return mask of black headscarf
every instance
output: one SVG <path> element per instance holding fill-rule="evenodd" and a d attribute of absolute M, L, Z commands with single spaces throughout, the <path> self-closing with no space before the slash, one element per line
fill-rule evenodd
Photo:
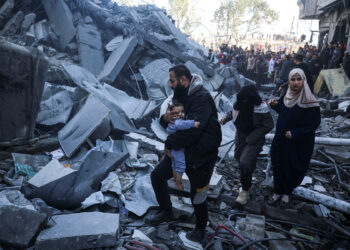
<path fill-rule="evenodd" d="M 259 94 L 255 85 L 249 85 L 241 88 L 241 89 L 237 95 L 237 100 L 235 104 L 234 103 L 234 108 L 235 110 L 239 110 L 239 114 L 237 118 L 234 123 L 237 129 L 247 135 L 251 133 L 254 129 L 253 120 L 254 105 L 259 105 L 263 102 Z"/>

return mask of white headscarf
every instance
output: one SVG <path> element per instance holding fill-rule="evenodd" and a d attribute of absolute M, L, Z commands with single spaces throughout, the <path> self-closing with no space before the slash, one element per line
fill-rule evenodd
<path fill-rule="evenodd" d="M 289 108 L 291 108 L 295 106 L 295 104 L 302 108 L 318 107 L 319 106 L 319 102 L 318 101 L 311 91 L 309 87 L 303 70 L 299 68 L 292 69 L 288 76 L 289 81 L 288 90 L 284 98 L 284 105 Z M 291 91 L 290 86 L 290 84 L 291 78 L 296 75 L 299 75 L 303 80 L 303 87 L 301 91 L 297 94 L 295 94 Z"/>

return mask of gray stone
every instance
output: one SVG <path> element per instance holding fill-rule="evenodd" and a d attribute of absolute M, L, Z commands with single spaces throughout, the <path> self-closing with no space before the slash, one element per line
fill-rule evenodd
<path fill-rule="evenodd" d="M 116 78 L 119 74 L 122 69 L 134 50 L 138 42 L 137 38 L 135 37 L 130 37 L 125 39 L 120 43 L 120 44 L 118 48 L 114 50 L 110 56 L 105 64 L 103 69 L 99 76 L 99 80 L 106 82 L 114 82 Z"/>
<path fill-rule="evenodd" d="M 296 250 L 296 249 L 291 243 L 289 240 L 271 240 L 273 241 L 269 241 L 269 249 L 274 250 L 282 250 L 280 249 L 289 250 Z M 285 238 L 287 237 L 279 233 L 267 231 L 265 232 L 268 238 Z"/>
<path fill-rule="evenodd" d="M 11 12 L 14 6 L 14 0 L 8 0 L 1 6 L 0 11 L 0 27 L 4 24 L 6 20 L 11 14 Z"/>
<path fill-rule="evenodd" d="M 67 44 L 72 40 L 76 33 L 76 30 L 73 24 L 72 14 L 65 1 L 61 0 L 41 0 L 41 2 L 51 23 L 52 23 L 52 27 L 56 34 L 58 35 L 61 49 L 64 49 Z"/>
<path fill-rule="evenodd" d="M 36 17 L 36 14 L 34 13 L 30 13 L 25 16 L 21 26 L 21 34 L 23 34 L 27 32 L 29 28 L 33 25 Z"/>
<path fill-rule="evenodd" d="M 28 246 L 31 240 L 35 235 L 38 232 L 39 228 L 46 218 L 46 214 L 42 214 L 36 211 L 31 203 L 27 200 L 24 197 L 19 191 L 4 191 L 0 192 L 0 241 L 12 246 L 19 247 L 23 248 Z"/>
<path fill-rule="evenodd" d="M 191 218 L 194 212 L 194 209 L 192 205 L 186 204 L 179 199 L 178 197 L 172 196 L 171 195 L 171 200 L 173 208 L 174 216 L 175 218 L 179 218 L 184 217 Z"/>
<path fill-rule="evenodd" d="M 100 33 L 95 25 L 91 24 L 79 24 L 77 28 L 77 36 L 78 46 L 80 61 L 81 66 L 87 69 L 95 75 L 98 75 L 102 70 L 104 66 L 104 58 L 102 50 L 102 46 L 101 37 Z"/>
<path fill-rule="evenodd" d="M 27 48 L 10 43 L 0 41 L 0 55 L 1 61 L 0 74 L 2 79 L 0 83 L 2 90 L 0 93 L 0 107 L 7 107 L 0 112 L 0 141 L 7 141 L 16 138 L 21 138 L 26 139 L 32 137 L 35 125 L 41 97 L 44 85 L 44 81 L 48 67 L 47 62 L 38 50 Z"/>
<path fill-rule="evenodd" d="M 123 36 L 118 36 L 116 37 L 109 42 L 108 42 L 106 46 L 105 44 L 105 49 L 110 52 L 111 52 L 118 48 L 118 47 L 123 40 Z"/>
<path fill-rule="evenodd" d="M 38 187 L 42 186 L 50 182 L 60 178 L 69 174 L 75 171 L 69 168 L 65 168 L 64 166 L 60 164 L 58 160 L 54 159 L 52 161 L 43 168 L 34 176 L 28 181 L 32 186 Z"/>
<path fill-rule="evenodd" d="M 35 247 L 37 250 L 56 249 L 81 249 L 105 247 L 111 247 L 117 245 L 117 237 L 119 229 L 119 214 L 104 213 L 96 212 L 85 213 L 81 213 L 58 215 L 52 217 L 50 221 L 53 226 L 42 231 L 38 236 Z"/>
<path fill-rule="evenodd" d="M 243 236 L 245 236 L 253 240 L 259 240 L 264 238 L 265 228 L 265 218 L 264 216 L 249 214 L 245 218 L 238 220 L 237 219 L 236 225 Z"/>
<path fill-rule="evenodd" d="M 65 127 L 58 132 L 58 136 L 59 142 L 66 155 L 69 157 L 79 148 L 81 144 L 85 142 L 88 138 L 97 128 L 103 121 L 108 115 L 111 111 L 104 105 L 94 96 L 90 95 L 81 110 L 67 123 Z"/>
<path fill-rule="evenodd" d="M 49 26 L 50 26 L 49 22 L 45 19 L 43 20 L 42 20 L 37 23 L 35 23 L 34 28 L 35 36 L 37 40 L 45 39 L 49 34 Z"/>
<path fill-rule="evenodd" d="M 24 15 L 22 11 L 18 11 L 6 24 L 2 31 L 1 30 L 1 35 L 6 36 L 10 36 L 16 34 L 18 30 L 21 26 L 22 20 L 23 22 Z"/>

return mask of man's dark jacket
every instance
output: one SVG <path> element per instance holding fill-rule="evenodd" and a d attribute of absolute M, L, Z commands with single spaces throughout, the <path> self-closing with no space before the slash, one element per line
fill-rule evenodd
<path fill-rule="evenodd" d="M 185 154 L 187 167 L 196 168 L 215 162 L 218 154 L 218 147 L 220 146 L 222 138 L 221 129 L 218 119 L 216 107 L 214 102 L 209 92 L 203 86 L 202 80 L 200 76 L 193 74 L 191 82 L 187 92 L 185 92 L 181 99 L 184 105 L 186 120 L 193 120 L 201 122 L 199 128 L 193 128 L 175 132 L 177 133 L 170 134 L 165 142 L 165 148 L 177 150 L 184 148 L 185 150 Z M 163 127 L 168 126 L 162 115 L 160 122 Z"/>
<path fill-rule="evenodd" d="M 293 66 L 291 61 L 288 59 L 286 60 L 282 63 L 282 66 L 279 74 L 279 78 L 285 82 L 289 81 L 288 80 L 288 77 L 289 73 L 291 70 Z"/>

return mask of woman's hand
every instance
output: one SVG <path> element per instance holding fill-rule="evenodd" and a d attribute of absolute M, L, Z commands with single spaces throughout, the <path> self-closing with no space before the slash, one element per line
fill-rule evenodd
<path fill-rule="evenodd" d="M 269 105 L 272 106 L 276 106 L 278 104 L 278 100 L 274 99 L 270 99 L 268 102 Z"/>
<path fill-rule="evenodd" d="M 285 137 L 288 139 L 292 139 L 292 136 L 291 131 L 287 131 L 285 134 Z"/>
<path fill-rule="evenodd" d="M 226 117 L 223 117 L 220 121 L 219 123 L 223 125 L 226 123 Z"/>

